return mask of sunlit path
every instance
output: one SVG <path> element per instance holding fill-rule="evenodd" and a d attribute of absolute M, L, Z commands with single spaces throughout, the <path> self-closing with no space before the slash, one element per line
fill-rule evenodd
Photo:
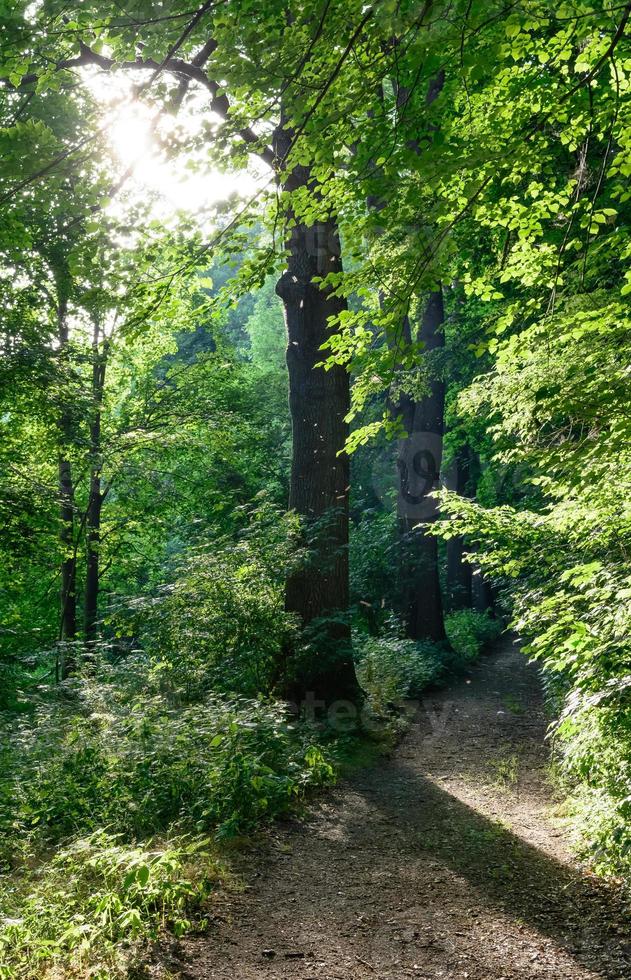
<path fill-rule="evenodd" d="M 631 935 L 625 930 L 620 896 L 579 869 L 567 851 L 567 839 L 550 813 L 554 801 L 545 780 L 546 751 L 543 740 L 546 728 L 537 673 L 508 639 L 463 682 L 420 703 L 417 720 L 391 761 L 354 779 L 300 824 L 275 832 L 256 863 L 252 889 L 218 910 L 207 934 L 183 944 L 177 974 L 184 980 L 280 978 L 291 980 L 348 980 L 360 978 L 448 977 L 475 980 L 589 980 L 628 977 L 631 966 Z"/>

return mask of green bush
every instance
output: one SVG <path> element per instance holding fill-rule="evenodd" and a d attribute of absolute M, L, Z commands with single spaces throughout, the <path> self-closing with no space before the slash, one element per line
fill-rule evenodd
<path fill-rule="evenodd" d="M 43 845 L 76 834 L 85 834 L 102 827 L 138 839 L 164 830 L 174 822 L 223 836 L 240 833 L 288 808 L 305 788 L 331 778 L 331 768 L 305 734 L 287 723 L 283 706 L 278 703 L 208 696 L 201 704 L 173 710 L 162 695 L 145 693 L 139 698 L 127 697 L 119 685 L 83 681 L 76 684 L 74 705 L 58 701 L 42 705 L 34 717 L 14 722 L 4 730 L 5 749 L 0 759 L 0 854 L 7 862 L 18 838 Z"/>
<path fill-rule="evenodd" d="M 499 341 L 493 371 L 477 378 L 459 398 L 458 411 L 467 427 L 488 429 L 486 472 L 488 491 L 476 501 L 448 492 L 440 493 L 442 518 L 432 530 L 447 539 L 462 536 L 483 572 L 501 593 L 503 604 L 512 613 L 512 624 L 525 642 L 524 653 L 540 663 L 552 712 L 558 721 L 553 734 L 558 766 L 574 812 L 574 823 L 582 829 L 584 850 L 598 870 L 631 878 L 631 698 L 631 582 L 628 571 L 631 548 L 631 424 L 628 409 L 628 365 L 621 352 L 628 350 L 631 325 L 628 299 L 604 288 L 600 261 L 590 270 L 581 262 L 580 289 L 569 286 L 553 317 L 521 324 L 518 333 Z M 510 488 L 502 488 L 506 472 L 511 473 Z"/>
<path fill-rule="evenodd" d="M 177 936 L 187 931 L 203 912 L 205 902 L 222 870 L 206 838 L 175 837 L 167 842 L 148 842 L 143 846 L 124 845 L 119 838 L 101 831 L 58 851 L 51 862 L 34 871 L 26 870 L 3 885 L 0 878 L 0 902 L 4 917 L 0 925 L 0 980 L 40 980 L 44 976 L 58 976 L 64 966 L 82 972 L 88 968 L 90 977 L 110 978 L 128 976 L 128 968 L 143 940 L 156 939 L 167 926 Z"/>
<path fill-rule="evenodd" d="M 0 660 L 0 711 L 3 711 L 14 708 L 16 696 L 17 678 L 17 670 L 11 663 L 2 663 Z"/>
<path fill-rule="evenodd" d="M 356 635 L 354 643 L 358 677 L 375 711 L 380 714 L 385 713 L 406 697 L 417 697 L 427 688 L 443 681 L 477 659 L 483 649 L 499 635 L 502 626 L 487 614 L 469 610 L 463 610 L 445 616 L 445 626 L 450 646 L 434 643 L 430 641 L 418 642 L 401 636 L 401 625 L 391 619 L 385 632 L 381 636 Z"/>
<path fill-rule="evenodd" d="M 356 641 L 357 673 L 361 686 L 368 694 L 372 707 L 379 713 L 383 713 L 406 697 L 416 697 L 429 686 L 440 681 L 444 673 L 444 651 L 437 645 L 430 642 L 421 643 L 401 637 L 391 626 L 389 632 L 379 637 L 365 637 Z"/>
<path fill-rule="evenodd" d="M 518 511 L 506 506 L 485 510 L 468 501 L 443 500 L 445 512 L 453 508 L 452 532 L 471 535 L 484 570 L 510 595 L 514 626 L 525 640 L 524 652 L 540 662 L 550 706 L 557 718 L 553 740 L 557 765 L 581 839 L 580 848 L 599 872 L 628 876 L 631 872 L 631 843 L 628 835 L 631 816 L 631 723 L 629 654 L 630 594 L 626 547 L 630 538 L 621 493 L 617 498 L 615 484 L 608 484 L 606 501 L 592 494 L 550 510 L 544 517 L 533 511 Z"/>
<path fill-rule="evenodd" d="M 487 613 L 469 609 L 462 609 L 451 613 L 445 616 L 445 629 L 450 644 L 457 658 L 466 664 L 475 661 L 487 646 L 497 638 L 501 631 L 501 624 Z"/>
<path fill-rule="evenodd" d="M 396 512 L 364 510 L 360 521 L 352 527 L 350 538 L 350 587 L 351 601 L 366 620 L 372 625 L 381 624 L 398 599 L 398 577 L 395 571 L 399 546 Z"/>
<path fill-rule="evenodd" d="M 155 937 L 162 928 L 185 932 L 195 908 L 202 904 L 214 863 L 202 842 L 244 834 L 292 807 L 308 789 L 330 781 L 335 773 L 309 726 L 291 724 L 285 705 L 268 697 L 280 652 L 295 633 L 295 623 L 283 610 L 282 578 L 297 556 L 290 543 L 291 526 L 263 503 L 251 512 L 239 537 L 218 540 L 181 560 L 168 585 L 109 618 L 118 636 L 82 652 L 77 676 L 58 685 L 32 684 L 28 713 L 0 713 L 0 899 L 4 923 L 0 919 L 0 977 L 43 977 L 50 968 L 73 971 L 88 963 L 93 977 L 122 976 L 133 944 L 138 938 Z M 121 656 L 128 635 L 143 652 Z"/>
<path fill-rule="evenodd" d="M 0 867 L 0 901 L 5 919 L 0 931 L 0 977 L 43 977 L 43 963 L 98 962 L 104 949 L 111 962 L 102 978 L 118 975 L 112 963 L 124 953 L 123 941 L 155 936 L 162 927 L 185 932 L 191 913 L 203 899 L 214 864 L 206 854 L 209 834 L 217 840 L 245 833 L 294 805 L 308 789 L 332 780 L 334 770 L 305 727 L 289 724 L 283 704 L 210 695 L 198 704 L 176 708 L 164 695 L 151 689 L 151 671 L 135 660 L 132 681 L 129 663 L 109 682 L 84 679 L 67 684 L 48 701 L 42 702 L 33 716 L 5 721 L 0 734 Z M 61 846 L 50 861 L 44 858 L 52 846 Z M 199 858 L 200 835 L 204 835 L 203 859 Z M 151 843 L 168 837 L 170 844 Z"/>
<path fill-rule="evenodd" d="M 556 772 L 568 797 L 568 806 L 580 835 L 579 850 L 595 870 L 602 874 L 628 874 L 631 867 L 631 707 L 628 702 L 628 693 L 631 688 L 631 676 L 609 684 L 597 695 L 575 692 L 566 697 L 565 706 L 557 725 L 553 727 L 553 744 L 556 750 Z"/>
<path fill-rule="evenodd" d="M 111 619 L 119 634 L 133 636 L 153 661 L 154 674 L 161 690 L 180 701 L 194 701 L 212 690 L 252 697 L 272 689 L 283 650 L 296 639 L 296 620 L 284 611 L 284 580 L 287 573 L 301 558 L 292 536 L 293 520 L 264 502 L 249 512 L 247 525 L 237 538 L 219 538 L 187 553 L 179 562 L 169 582 L 157 590 L 132 602 Z"/>

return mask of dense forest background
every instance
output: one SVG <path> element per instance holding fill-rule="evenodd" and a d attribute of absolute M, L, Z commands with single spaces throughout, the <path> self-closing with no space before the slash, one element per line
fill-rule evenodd
<path fill-rule="evenodd" d="M 600 874 L 627 877 L 631 866 L 631 752 L 629 352 L 631 154 L 629 4 L 575 0 L 277 3 L 240 0 L 203 3 L 0 2 L 0 736 L 0 977 L 41 977 L 48 968 L 97 962 L 105 977 L 124 970 L 132 945 L 167 928 L 181 935 L 203 916 L 205 899 L 222 873 L 216 841 L 247 833 L 330 780 L 365 741 L 384 742 L 400 727 L 397 705 L 464 669 L 509 624 L 541 666 L 550 712 L 556 778 L 579 830 L 581 853 Z M 170 186 L 187 177 L 194 189 L 183 208 L 169 200 Z"/>

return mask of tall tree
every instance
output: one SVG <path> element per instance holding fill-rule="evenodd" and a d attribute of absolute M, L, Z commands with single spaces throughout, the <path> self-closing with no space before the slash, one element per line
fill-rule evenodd
<path fill-rule="evenodd" d="M 446 587 L 449 604 L 452 609 L 472 608 L 472 565 L 463 559 L 465 547 L 462 536 L 456 535 L 447 542 L 447 554 Z M 461 496 L 471 495 L 473 473 L 474 455 L 469 445 L 465 444 L 457 448 L 444 482 L 446 487 Z"/>
<path fill-rule="evenodd" d="M 112 9 L 112 23 L 104 27 L 103 4 L 83 4 L 71 11 L 77 25 L 70 39 L 63 35 L 51 60 L 49 34 L 36 36 L 35 48 L 62 71 L 92 64 L 102 70 L 143 71 L 147 80 L 138 90 L 162 107 L 182 104 L 193 85 L 207 90 L 212 119 L 222 119 L 218 155 L 243 163 L 245 149 L 271 167 L 280 187 L 280 205 L 295 225 L 288 234 L 288 266 L 277 287 L 285 305 L 289 339 L 290 402 L 294 434 L 290 505 L 304 518 L 306 534 L 319 540 L 311 550 L 311 564 L 287 583 L 287 604 L 312 631 L 318 623 L 319 639 L 313 647 L 312 669 L 287 667 L 294 689 L 309 687 L 328 696 L 345 696 L 357 691 L 345 617 L 348 603 L 348 462 L 344 455 L 349 398 L 347 369 L 339 366 L 328 372 L 316 367 L 333 323 L 345 309 L 345 301 L 316 281 L 341 270 L 339 237 L 333 212 L 314 221 L 307 216 L 309 199 L 318 198 L 322 175 L 310 166 L 315 154 L 308 149 L 309 165 L 302 161 L 320 106 L 340 74 L 373 11 L 356 4 L 350 14 L 337 4 L 325 4 L 321 18 L 297 6 L 288 13 L 280 5 L 250 10 L 245 19 L 243 5 L 235 1 L 216 10 L 213 3 L 203 3 L 193 15 L 179 3 L 167 18 L 121 18 L 120 4 Z M 285 57 L 279 77 L 277 57 L 259 58 L 261 32 L 282 46 Z M 262 116 L 276 128 L 272 147 L 248 117 L 267 101 Z M 46 4 L 46 16 L 69 17 L 69 8 L 53 2 Z M 36 83 L 38 70 L 23 73 L 20 89 Z M 324 28 L 330 47 L 321 45 Z M 176 92 L 165 81 L 176 78 Z M 316 92 L 306 103 L 305 92 Z M 257 58 L 242 57 L 257 50 Z M 96 519 L 96 495 L 92 512 Z"/>
<path fill-rule="evenodd" d="M 76 566 L 75 494 L 72 469 L 71 452 L 73 445 L 73 415 L 69 399 L 67 383 L 62 392 L 58 423 L 59 437 L 58 464 L 59 482 L 59 534 L 62 553 L 60 576 L 60 606 L 59 637 L 61 641 L 73 642 L 76 638 L 77 626 Z M 58 330 L 59 360 L 67 382 L 70 369 L 68 312 L 69 276 L 67 268 L 57 267 L 54 271 Z M 63 672 L 66 676 L 72 671 L 74 664 L 71 648 L 67 647 L 63 659 Z"/>
<path fill-rule="evenodd" d="M 397 463 L 399 471 L 398 516 L 401 543 L 402 577 L 407 632 L 411 638 L 441 641 L 445 638 L 436 538 L 428 533 L 425 525 L 433 523 L 438 518 L 438 506 L 431 494 L 438 488 L 442 459 L 445 392 L 445 386 L 433 356 L 444 348 L 444 305 L 442 288 L 431 293 L 425 304 L 417 338 L 430 364 L 429 392 L 419 400 L 405 394 L 399 405 L 400 416 L 406 435 L 400 442 Z"/>
<path fill-rule="evenodd" d="M 346 448 L 348 429 L 347 416 L 350 408 L 349 375 L 344 366 L 336 365 L 326 372 L 321 365 L 323 347 L 346 302 L 320 286 L 318 280 L 341 271 L 341 252 L 338 228 L 333 217 L 309 225 L 291 215 L 287 267 L 275 288 L 284 303 L 288 342 L 289 401 L 292 424 L 293 447 L 290 483 L 289 506 L 305 520 L 304 532 L 308 543 L 308 559 L 287 581 L 286 609 L 297 614 L 303 624 L 310 627 L 313 657 L 307 669 L 299 676 L 289 667 L 288 694 L 298 698 L 308 691 L 327 701 L 337 697 L 356 697 L 358 689 L 350 643 L 350 624 L 346 619 L 349 603 L 349 557 L 348 553 L 350 469 Z M 314 179 L 309 167 L 294 165 L 283 187 L 289 195 L 312 188 Z M 281 169 L 290 152 L 292 130 L 281 124 L 275 134 L 274 147 Z"/>
<path fill-rule="evenodd" d="M 102 454 L 102 414 L 108 355 L 108 339 L 101 336 L 101 327 L 99 315 L 93 315 L 93 333 L 91 349 L 92 361 L 92 372 L 90 402 L 89 437 L 89 465 L 90 475 L 89 495 L 87 507 L 86 536 L 85 625 L 85 638 L 89 643 L 97 638 L 99 584 L 100 578 L 100 557 L 101 515 L 104 498 L 101 477 L 103 463 Z"/>
<path fill-rule="evenodd" d="M 445 402 L 445 385 L 442 376 L 443 367 L 435 355 L 445 348 L 444 324 L 445 320 L 443 288 L 440 283 L 428 296 L 423 311 L 416 341 L 421 348 L 428 370 L 428 392 L 420 400 L 405 394 L 400 413 L 406 436 L 400 443 L 397 463 L 399 475 L 398 515 L 401 543 L 406 630 L 411 639 L 428 639 L 439 642 L 445 640 L 437 542 L 423 525 L 432 523 L 438 518 L 438 508 L 431 494 L 438 489 L 442 463 Z M 442 91 L 446 79 L 442 68 L 429 82 L 425 105 L 430 108 Z M 396 78 L 395 85 L 397 115 L 401 118 L 411 97 L 411 91 Z M 422 151 L 417 139 L 407 139 L 408 147 L 419 156 Z M 433 139 L 437 131 L 437 123 L 429 123 L 426 128 Z M 407 342 L 412 340 L 408 318 L 406 318 Z"/>

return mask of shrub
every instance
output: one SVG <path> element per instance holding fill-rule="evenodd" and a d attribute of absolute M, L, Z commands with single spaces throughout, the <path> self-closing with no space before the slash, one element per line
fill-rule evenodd
<path fill-rule="evenodd" d="M 166 926 L 177 935 L 183 934 L 203 912 L 204 904 L 222 870 L 206 838 L 177 837 L 165 842 L 148 842 L 143 846 L 124 845 L 117 836 L 100 831 L 59 851 L 49 863 L 34 871 L 27 870 L 0 889 L 0 897 L 4 918 L 0 923 L 0 980 L 33 979 L 61 975 L 55 970 L 66 966 L 81 971 L 90 966 L 90 976 L 105 978 L 128 976 L 129 962 L 139 950 L 140 940 L 155 939 Z"/>
<path fill-rule="evenodd" d="M 391 609 L 398 598 L 398 586 L 397 575 L 392 570 L 396 568 L 399 543 L 397 530 L 396 513 L 388 511 L 381 512 L 369 510 L 363 512 L 361 520 L 351 528 L 350 543 L 350 586 L 351 600 L 361 614 L 373 625 L 380 623 L 388 613 L 382 611 Z"/>
<path fill-rule="evenodd" d="M 576 691 L 566 696 L 565 706 L 557 725 L 553 727 L 553 742 L 556 752 L 556 773 L 569 797 L 568 808 L 573 814 L 574 824 L 579 832 L 578 850 L 600 874 L 629 874 L 631 867 L 631 707 L 628 701 L 628 693 L 631 686 L 631 676 L 607 685 L 596 696 Z"/>
<path fill-rule="evenodd" d="M 287 572 L 301 557 L 292 538 L 292 521 L 264 502 L 249 514 L 249 523 L 238 538 L 219 538 L 186 554 L 179 562 L 170 582 L 149 595 L 133 601 L 129 608 L 112 617 L 118 632 L 134 636 L 153 661 L 154 672 L 162 691 L 182 701 L 193 701 L 212 691 L 251 696 L 271 691 L 283 650 L 296 639 L 296 620 L 284 611 L 284 579 Z"/>
<path fill-rule="evenodd" d="M 17 681 L 17 670 L 13 664 L 0 662 L 0 711 L 13 709 L 15 705 Z"/>
<path fill-rule="evenodd" d="M 444 651 L 437 645 L 429 642 L 421 643 L 401 637 L 391 626 L 389 632 L 379 637 L 366 637 L 357 641 L 356 648 L 358 678 L 361 685 L 367 693 L 375 711 L 383 713 L 406 697 L 417 696 L 430 685 L 438 682 L 444 674 Z"/>
<path fill-rule="evenodd" d="M 106 978 L 123 975 L 129 947 L 142 937 L 154 937 L 166 926 L 178 933 L 188 929 L 192 912 L 202 904 L 215 864 L 207 849 L 208 840 L 244 834 L 290 808 L 311 788 L 330 781 L 335 773 L 309 726 L 291 724 L 284 704 L 259 694 L 270 690 L 280 652 L 296 631 L 294 621 L 283 610 L 282 578 L 297 556 L 290 543 L 290 525 L 264 504 L 254 510 L 239 538 L 218 540 L 181 560 L 168 586 L 136 603 L 133 609 L 110 614 L 119 636 L 83 651 L 79 676 L 55 686 L 32 683 L 29 713 L 0 715 L 0 901 L 5 920 L 0 922 L 0 977 L 43 977 L 48 971 L 90 965 L 90 976 Z M 126 634 L 143 650 L 120 658 Z"/>
<path fill-rule="evenodd" d="M 623 502 L 614 498 L 616 488 L 612 485 L 606 505 L 592 496 L 560 505 L 545 515 L 503 507 L 485 510 L 467 502 L 453 501 L 453 531 L 472 535 L 485 570 L 510 595 L 514 626 L 525 640 L 524 652 L 541 664 L 550 705 L 558 719 L 553 738 L 557 764 L 582 840 L 580 847 L 598 871 L 630 877 L 631 869 L 631 844 L 628 830 L 631 817 L 631 732 L 629 632 L 630 617 L 628 562 L 622 542 L 629 543 L 629 530 L 622 520 Z"/>
<path fill-rule="evenodd" d="M 465 666 L 475 661 L 486 645 L 497 637 L 501 629 L 500 624 L 487 614 L 469 610 L 461 610 L 445 617 L 445 627 L 451 647 L 429 641 L 418 642 L 401 636 L 401 626 L 393 618 L 389 621 L 386 632 L 379 636 L 356 635 L 355 650 L 358 678 L 376 712 L 382 715 L 406 697 L 416 697 L 429 687 L 444 680 L 451 674 L 456 674 Z"/>
<path fill-rule="evenodd" d="M 631 877 L 631 847 L 628 830 L 631 816 L 631 582 L 628 569 L 631 550 L 631 428 L 628 407 L 628 350 L 631 324 L 628 299 L 604 288 L 601 262 L 590 269 L 581 262 L 580 289 L 568 288 L 554 315 L 520 324 L 517 331 L 498 341 L 492 372 L 477 377 L 459 399 L 458 412 L 467 428 L 487 427 L 486 453 L 487 491 L 475 501 L 447 492 L 440 493 L 442 518 L 432 530 L 447 539 L 461 535 L 483 573 L 493 582 L 525 643 L 524 652 L 541 664 L 553 712 L 560 719 L 553 736 L 559 765 L 584 835 L 584 845 L 597 869 Z M 505 484 L 506 472 L 511 473 L 511 490 Z"/>
<path fill-rule="evenodd" d="M 126 680 L 130 665 L 112 670 L 110 681 L 75 680 L 41 703 L 33 716 L 6 721 L 0 734 L 0 868 L 8 872 L 0 881 L 0 902 L 5 918 L 0 927 L 0 977 L 45 977 L 44 965 L 107 961 L 108 967 L 93 976 L 117 977 L 125 942 L 155 935 L 166 926 L 177 933 L 185 931 L 208 890 L 208 881 L 216 872 L 207 834 L 219 839 L 245 833 L 294 805 L 311 788 L 333 779 L 333 769 L 307 728 L 289 725 L 284 706 L 277 702 L 210 695 L 198 704 L 177 708 L 152 686 L 149 668 L 136 658 L 133 681 Z M 50 861 L 42 860 L 48 848 L 60 843 L 64 846 Z"/>
<path fill-rule="evenodd" d="M 297 730 L 287 723 L 284 707 L 278 703 L 208 696 L 203 703 L 176 710 L 160 694 L 143 694 L 141 698 L 128 698 L 118 685 L 85 681 L 76 683 L 74 705 L 56 700 L 40 707 L 34 718 L 15 722 L 6 728 L 6 747 L 0 759 L 0 855 L 8 862 L 18 834 L 23 840 L 42 844 L 105 827 L 138 839 L 162 831 L 174 822 L 223 836 L 240 833 L 288 808 L 307 787 L 330 779 L 333 771 L 302 729 Z"/>
<path fill-rule="evenodd" d="M 475 661 L 487 646 L 497 638 L 501 631 L 501 624 L 487 613 L 469 609 L 462 609 L 448 614 L 445 618 L 445 629 L 450 644 L 457 658 L 466 664 Z"/>

